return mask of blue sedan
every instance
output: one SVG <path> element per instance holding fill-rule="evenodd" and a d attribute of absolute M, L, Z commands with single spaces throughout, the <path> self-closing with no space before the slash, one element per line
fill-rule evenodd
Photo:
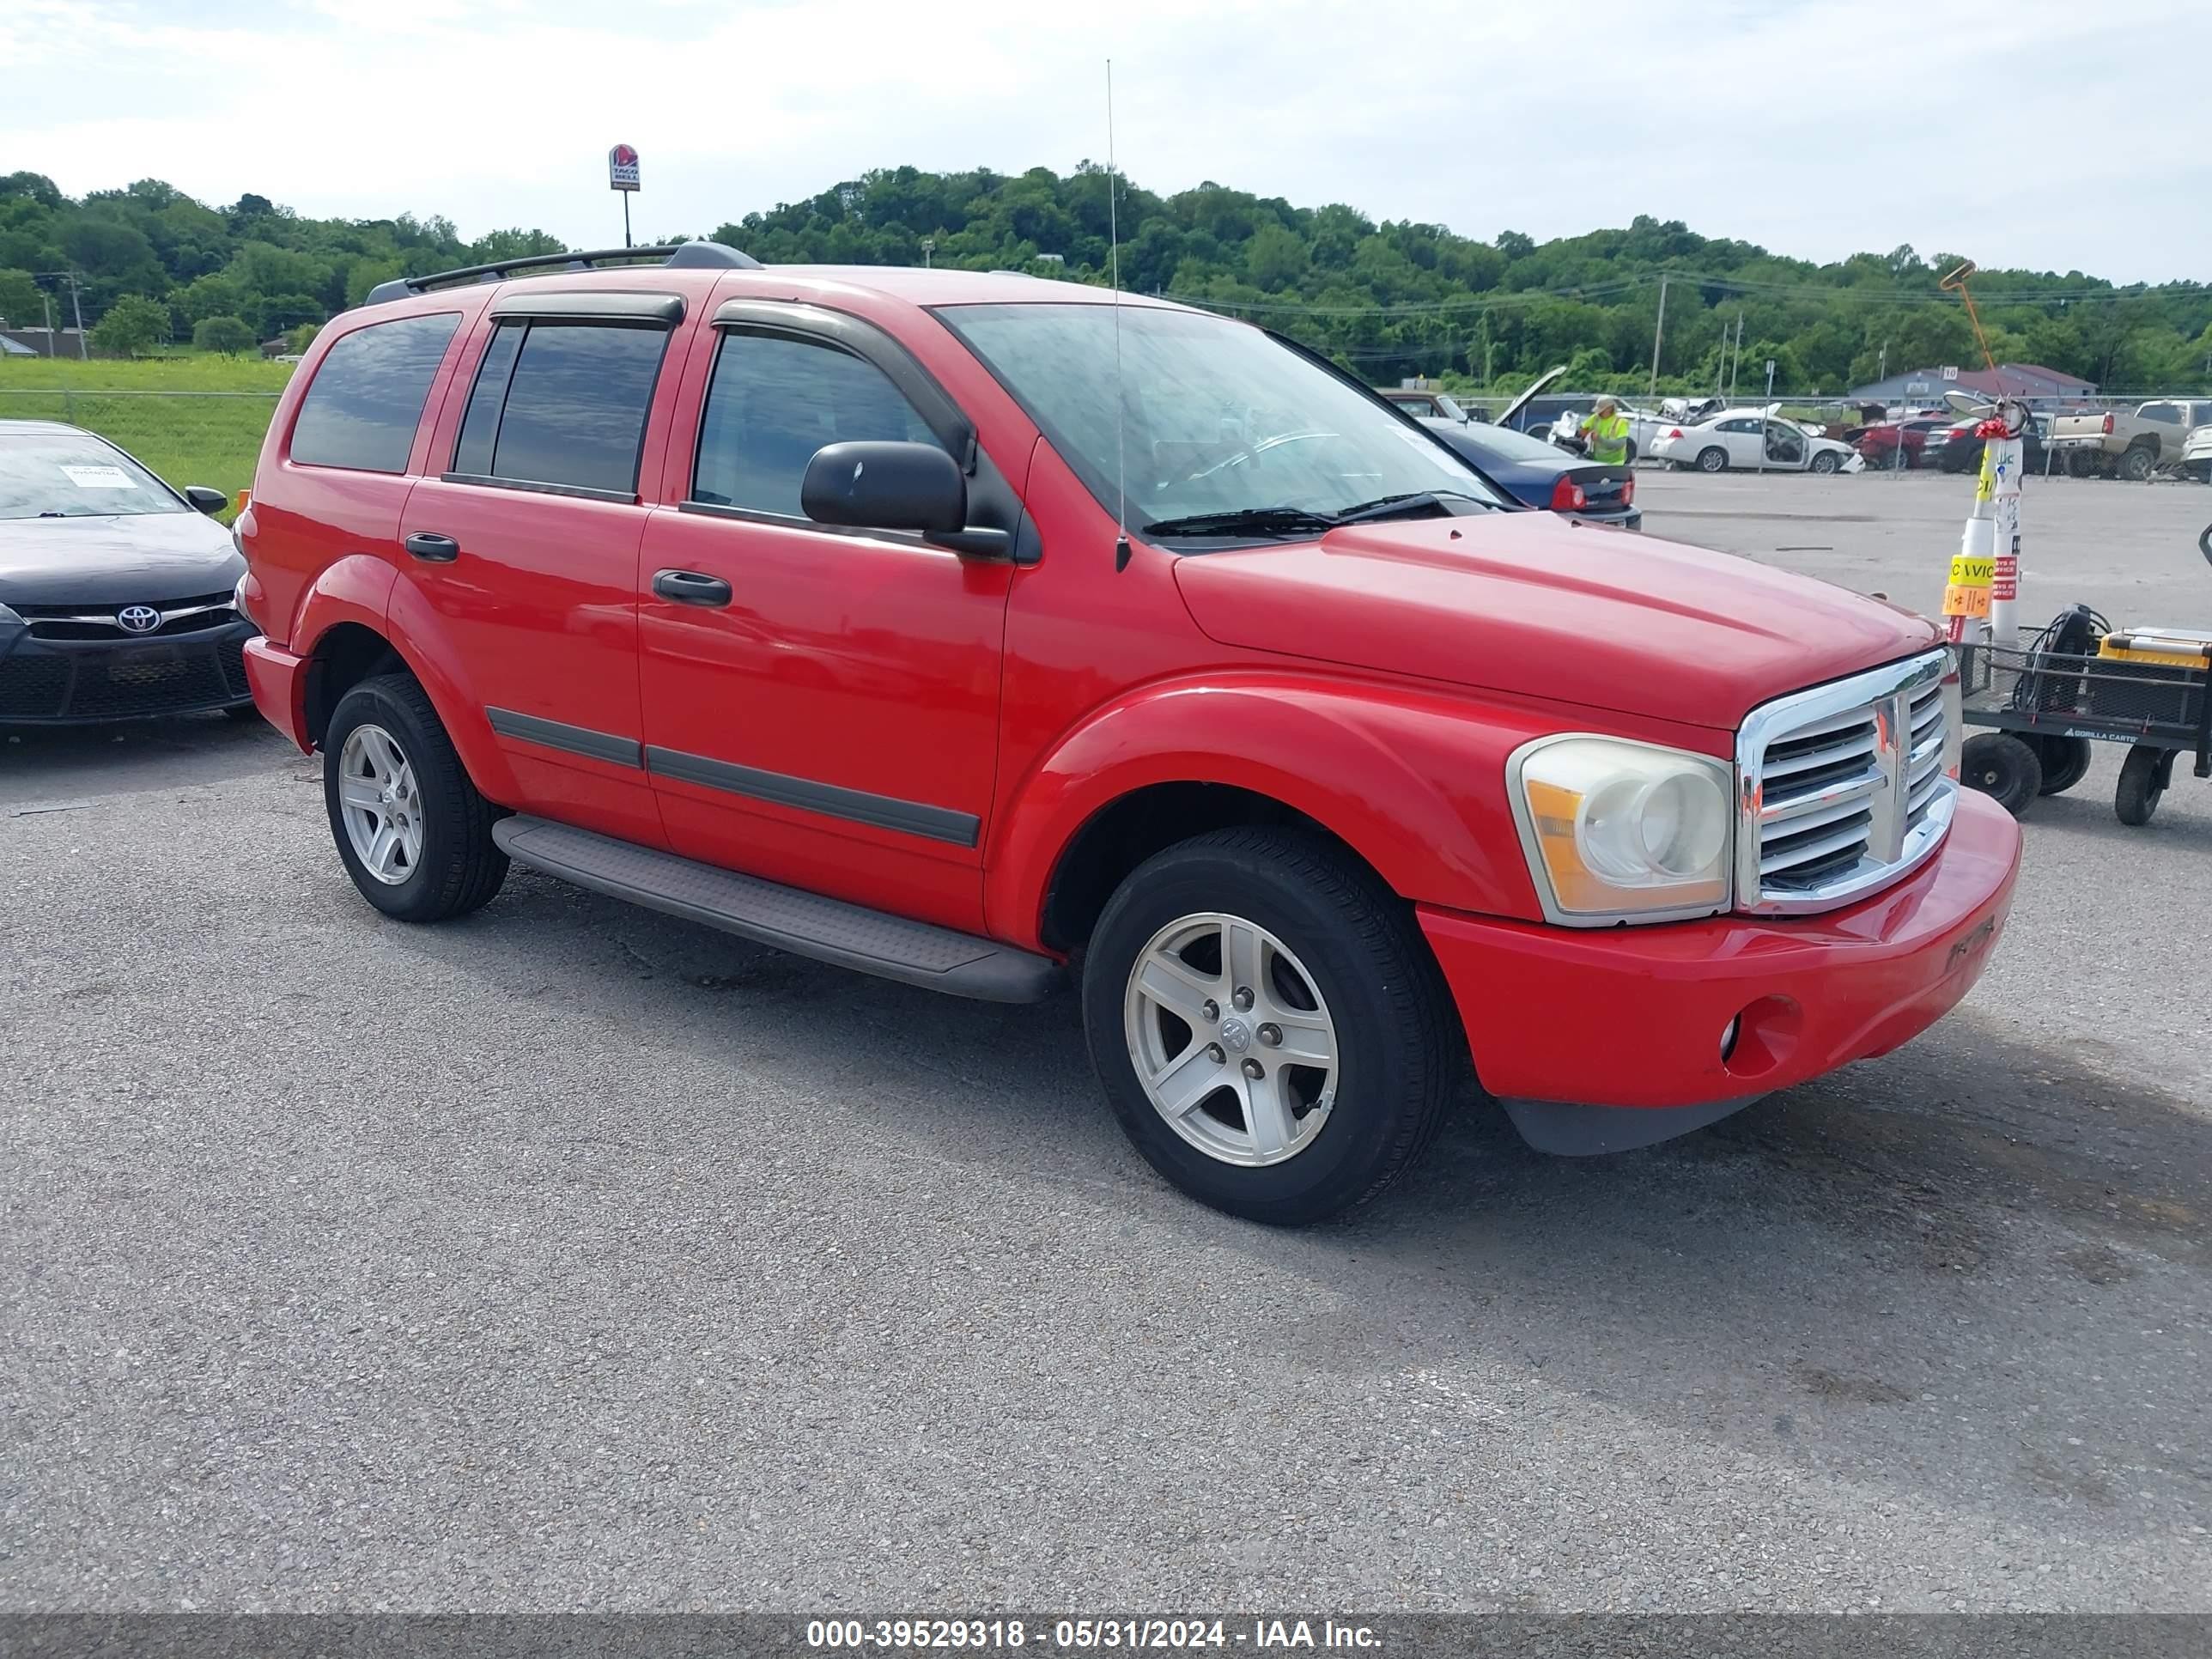
<path fill-rule="evenodd" d="M 1629 465 L 1608 465 L 1591 462 L 1535 437 L 1500 426 L 1425 420 L 1421 423 L 1525 507 L 1553 511 L 1594 525 L 1628 531 L 1641 530 L 1642 513 L 1634 504 L 1634 478 Z"/>

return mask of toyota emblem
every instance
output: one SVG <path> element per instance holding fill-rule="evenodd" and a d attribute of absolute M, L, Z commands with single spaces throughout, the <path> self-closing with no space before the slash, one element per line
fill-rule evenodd
<path fill-rule="evenodd" d="M 124 631 L 135 634 L 150 633 L 160 626 L 162 619 L 160 611 L 146 605 L 134 605 L 123 607 L 117 613 L 118 624 Z"/>

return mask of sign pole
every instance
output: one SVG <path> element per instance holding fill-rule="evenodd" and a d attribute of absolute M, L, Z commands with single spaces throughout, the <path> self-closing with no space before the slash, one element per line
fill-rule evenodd
<path fill-rule="evenodd" d="M 624 228 L 624 249 L 629 249 L 634 246 L 631 226 L 629 207 L 629 192 L 622 192 Z"/>

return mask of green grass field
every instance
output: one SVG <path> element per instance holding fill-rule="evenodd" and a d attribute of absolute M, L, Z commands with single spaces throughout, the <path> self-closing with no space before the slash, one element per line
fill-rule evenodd
<path fill-rule="evenodd" d="M 97 433 L 131 453 L 173 485 L 207 484 L 234 494 L 250 484 L 261 441 L 277 398 L 295 366 L 254 359 L 197 355 L 137 361 L 91 361 L 10 357 L 0 359 L 0 418 L 58 419 Z"/>

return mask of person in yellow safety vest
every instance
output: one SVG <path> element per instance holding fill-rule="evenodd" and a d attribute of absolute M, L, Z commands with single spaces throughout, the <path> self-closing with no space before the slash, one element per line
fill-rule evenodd
<path fill-rule="evenodd" d="M 1602 465 L 1626 465 L 1629 460 L 1628 449 L 1632 424 L 1628 417 L 1621 413 L 1618 401 L 1609 395 L 1597 398 L 1592 414 L 1579 422 L 1578 432 L 1587 444 L 1589 459 Z"/>

